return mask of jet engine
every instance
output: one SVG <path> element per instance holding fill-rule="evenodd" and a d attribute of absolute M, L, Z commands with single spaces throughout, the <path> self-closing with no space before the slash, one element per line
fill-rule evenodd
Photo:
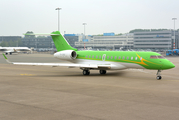
<path fill-rule="evenodd" d="M 67 60 L 68 61 L 75 60 L 77 56 L 76 52 L 73 50 L 63 50 L 65 51 L 61 51 L 54 54 L 54 57 L 62 60 Z"/>

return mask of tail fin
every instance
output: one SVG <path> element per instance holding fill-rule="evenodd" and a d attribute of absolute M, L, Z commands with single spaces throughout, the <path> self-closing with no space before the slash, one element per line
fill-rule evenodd
<path fill-rule="evenodd" d="M 57 51 L 68 50 L 73 50 L 77 51 L 77 49 L 70 46 L 69 44 L 65 39 L 60 33 L 59 31 L 54 31 L 56 32 L 52 32 L 51 35 L 51 36 L 56 47 Z"/>

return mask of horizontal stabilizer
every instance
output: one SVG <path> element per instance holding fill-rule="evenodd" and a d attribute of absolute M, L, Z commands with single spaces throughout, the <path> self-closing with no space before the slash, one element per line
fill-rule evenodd
<path fill-rule="evenodd" d="M 22 34 L 25 35 L 33 35 L 46 36 L 59 36 L 61 34 L 56 34 L 44 33 L 35 33 L 37 34 L 32 33 L 34 34 Z"/>

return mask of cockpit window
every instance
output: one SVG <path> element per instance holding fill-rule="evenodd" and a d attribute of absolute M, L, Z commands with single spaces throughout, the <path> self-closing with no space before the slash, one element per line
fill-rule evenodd
<path fill-rule="evenodd" d="M 160 59 L 166 59 L 162 56 L 157 56 L 159 60 Z"/>
<path fill-rule="evenodd" d="M 149 59 L 157 59 L 157 56 L 153 55 L 149 57 L 151 58 Z"/>
<path fill-rule="evenodd" d="M 166 59 L 162 56 L 159 56 L 154 55 L 150 56 L 150 59 Z"/>

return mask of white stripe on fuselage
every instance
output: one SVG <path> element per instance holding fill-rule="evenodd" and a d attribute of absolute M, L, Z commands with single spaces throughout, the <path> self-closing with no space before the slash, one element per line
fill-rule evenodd
<path fill-rule="evenodd" d="M 131 68 L 140 69 L 146 69 L 142 66 L 134 63 L 130 63 L 118 62 L 105 61 L 93 60 L 80 59 L 76 59 L 71 61 L 70 62 L 78 64 L 86 64 L 97 65 L 95 64 L 100 65 L 111 65 L 111 69 L 109 70 L 118 70 Z"/>

